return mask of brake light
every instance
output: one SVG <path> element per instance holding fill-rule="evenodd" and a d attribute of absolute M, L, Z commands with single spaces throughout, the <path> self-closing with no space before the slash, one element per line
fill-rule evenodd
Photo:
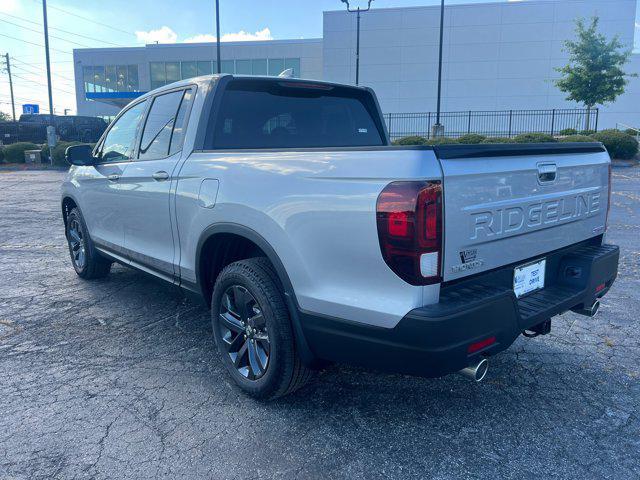
<path fill-rule="evenodd" d="M 380 246 L 384 260 L 394 273 L 412 285 L 423 285 L 441 282 L 440 274 L 442 255 L 441 249 L 442 239 L 442 188 L 439 180 L 430 182 L 393 182 L 386 186 L 377 198 L 377 223 Z"/>

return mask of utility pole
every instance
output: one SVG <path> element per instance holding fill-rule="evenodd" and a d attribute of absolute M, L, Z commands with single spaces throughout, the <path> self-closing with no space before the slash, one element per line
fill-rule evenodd
<path fill-rule="evenodd" d="M 11 71 L 10 66 L 10 58 L 8 53 L 6 53 L 5 56 L 5 61 L 9 80 L 11 100 L 13 121 L 16 122 L 15 105 L 13 87 Z"/>
<path fill-rule="evenodd" d="M 48 32 L 47 9 L 46 0 L 42 0 L 43 8 L 43 20 L 44 30 L 45 50 L 46 64 L 47 78 L 50 121 L 50 125 L 47 128 L 47 142 L 49 146 L 49 159 L 52 164 L 54 162 L 51 153 L 56 143 L 56 138 L 54 122 L 54 115 L 52 95 L 51 71 L 50 64 L 49 43 Z"/>
<path fill-rule="evenodd" d="M 441 110 L 441 94 L 442 72 L 443 43 L 444 8 L 444 0 L 441 0 L 440 22 L 439 43 L 439 55 L 438 70 L 437 93 L 437 102 L 436 123 L 432 126 L 434 138 L 444 136 L 444 128 L 440 122 Z"/>
<path fill-rule="evenodd" d="M 220 35 L 220 27 L 219 4 L 219 0 L 216 0 L 216 38 L 217 60 L 217 73 L 220 74 L 221 72 L 221 51 L 220 40 L 221 42 Z"/>
<path fill-rule="evenodd" d="M 356 43 L 356 61 L 355 84 L 359 86 L 359 75 L 360 53 L 360 27 L 361 11 L 365 12 L 369 11 L 371 7 L 371 2 L 374 0 L 369 0 L 366 8 L 362 10 L 359 6 L 354 10 L 350 8 L 349 0 L 340 0 L 346 4 L 347 12 L 357 14 L 357 20 Z"/>

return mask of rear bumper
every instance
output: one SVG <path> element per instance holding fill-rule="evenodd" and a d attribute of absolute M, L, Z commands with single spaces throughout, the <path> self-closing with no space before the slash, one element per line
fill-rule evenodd
<path fill-rule="evenodd" d="M 458 371 L 484 356 L 493 355 L 509 347 L 522 332 L 570 309 L 589 305 L 606 294 L 617 276 L 619 250 L 617 246 L 580 244 L 545 255 L 547 264 L 544 289 L 517 300 L 512 289 L 513 265 L 480 275 L 463 282 L 443 286 L 439 303 L 412 310 L 392 329 L 369 326 L 300 311 L 300 318 L 305 338 L 315 356 L 325 360 L 357 364 L 383 370 L 428 377 L 437 377 Z M 495 343 L 469 354 L 469 345 L 495 336 Z"/>

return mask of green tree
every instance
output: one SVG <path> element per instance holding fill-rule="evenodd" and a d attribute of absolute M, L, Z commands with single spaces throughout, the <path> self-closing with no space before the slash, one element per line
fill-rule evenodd
<path fill-rule="evenodd" d="M 11 120 L 11 116 L 9 114 L 0 111 L 0 121 L 9 121 Z"/>
<path fill-rule="evenodd" d="M 583 18 L 576 21 L 576 39 L 565 41 L 565 48 L 569 53 L 569 64 L 556 70 L 563 76 L 555 82 L 560 90 L 568 94 L 566 99 L 584 104 L 588 110 L 598 105 L 614 102 L 617 97 L 623 93 L 628 82 L 627 78 L 637 75 L 625 73 L 623 69 L 631 54 L 631 50 L 624 50 L 624 46 L 617 35 L 609 40 L 602 34 L 598 32 L 599 17 L 593 17 L 587 26 Z M 587 129 L 589 129 L 589 116 L 587 112 Z"/>

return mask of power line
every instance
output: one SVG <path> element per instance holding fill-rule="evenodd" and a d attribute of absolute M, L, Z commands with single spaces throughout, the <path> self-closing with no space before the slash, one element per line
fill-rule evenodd
<path fill-rule="evenodd" d="M 14 68 L 17 68 L 23 71 L 23 72 L 35 75 L 41 75 L 42 73 L 43 72 L 33 71 L 35 70 L 30 70 L 30 68 L 36 68 L 34 69 L 44 70 L 44 67 L 32 66 L 31 65 L 28 69 L 23 66 L 21 62 L 19 62 L 16 66 L 14 63 Z M 63 75 L 58 74 L 54 74 L 58 77 L 73 83 L 75 84 L 75 80 L 72 79 Z M 12 58 L 12 60 L 16 60 L 14 59 Z"/>
<path fill-rule="evenodd" d="M 1 19 L 0 18 L 0 22 L 4 22 L 39 34 L 42 33 L 40 30 L 33 29 L 29 27 L 17 24 L 18 23 L 11 22 L 7 20 Z M 81 46 L 79 47 L 91 48 L 90 46 L 83 44 L 70 40 L 60 37 L 52 35 L 49 35 L 50 37 L 76 45 Z"/>
<path fill-rule="evenodd" d="M 13 74 L 14 77 L 22 79 L 24 81 L 37 84 L 40 85 L 46 86 L 48 84 L 32 80 L 30 79 L 17 74 Z M 54 89 L 65 93 L 70 94 L 75 96 L 75 93 L 56 87 Z"/>
<path fill-rule="evenodd" d="M 40 47 L 44 47 L 44 45 L 18 38 L 7 35 L 3 33 L 0 33 L 0 37 L 1 36 L 8 38 L 25 43 Z M 72 52 L 68 51 L 58 50 L 60 49 L 49 48 L 52 50 L 56 51 L 60 53 L 72 55 Z"/>
<path fill-rule="evenodd" d="M 49 4 L 49 8 L 57 10 L 76 17 L 102 26 L 128 35 L 133 36 L 133 33 L 113 26 L 108 24 L 102 23 L 87 17 L 82 16 L 56 6 L 50 5 Z M 40 1 L 36 0 L 34 1 Z"/>
<path fill-rule="evenodd" d="M 58 27 L 49 27 L 50 29 L 80 37 L 90 40 L 93 40 L 98 42 L 120 47 L 124 47 L 125 45 L 115 43 L 105 40 L 92 37 L 62 29 Z M 40 26 L 43 24 L 36 22 L 17 16 L 2 12 L 0 14 L 29 23 Z M 49 6 L 53 9 L 54 7 Z"/>

